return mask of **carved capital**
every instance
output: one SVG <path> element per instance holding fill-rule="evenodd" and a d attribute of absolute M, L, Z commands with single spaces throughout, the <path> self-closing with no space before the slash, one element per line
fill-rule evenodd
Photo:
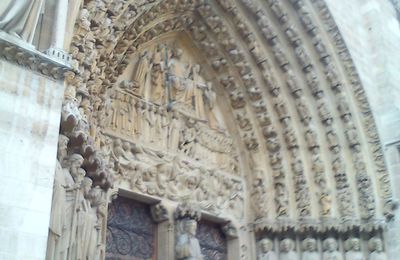
<path fill-rule="evenodd" d="M 153 205 L 152 205 L 150 209 L 151 215 L 154 221 L 158 223 L 163 222 L 168 220 L 168 210 L 161 202 Z"/>
<path fill-rule="evenodd" d="M 238 231 L 235 225 L 234 225 L 230 222 L 222 226 L 222 230 L 226 237 L 230 240 L 230 239 L 234 239 L 238 237 Z"/>

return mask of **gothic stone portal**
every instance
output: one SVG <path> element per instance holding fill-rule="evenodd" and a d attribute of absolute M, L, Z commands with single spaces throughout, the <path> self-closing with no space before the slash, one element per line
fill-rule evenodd
<path fill-rule="evenodd" d="M 150 210 L 148 206 L 123 197 L 119 197 L 110 204 L 108 214 L 107 236 L 106 249 L 106 260 L 152 260 L 156 259 L 155 242 L 156 237 L 155 233 L 156 229 L 156 225 L 153 221 L 150 214 Z"/>

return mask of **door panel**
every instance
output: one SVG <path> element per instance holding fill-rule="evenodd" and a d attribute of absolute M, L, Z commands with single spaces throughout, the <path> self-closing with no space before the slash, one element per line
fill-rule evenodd
<path fill-rule="evenodd" d="M 203 256 L 204 256 L 204 260 L 227 260 L 227 245 L 226 238 L 221 229 L 219 225 L 210 222 L 204 221 L 200 221 L 198 225 L 198 229 L 196 237 L 198 238 Z"/>
<path fill-rule="evenodd" d="M 155 233 L 156 229 L 156 224 L 151 218 L 149 206 L 123 197 L 119 197 L 109 205 L 108 216 L 106 252 L 106 260 L 152 260 L 156 259 L 156 247 L 155 245 L 156 237 Z"/>

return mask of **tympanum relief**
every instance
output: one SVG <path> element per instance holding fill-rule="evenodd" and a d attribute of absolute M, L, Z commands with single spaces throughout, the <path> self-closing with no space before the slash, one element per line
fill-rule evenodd
<path fill-rule="evenodd" d="M 102 130 L 98 138 L 103 153 L 111 163 L 116 175 L 116 183 L 124 183 L 129 188 L 139 192 L 172 200 L 189 200 L 198 201 L 203 209 L 214 212 L 223 209 L 242 218 L 243 188 L 239 173 L 237 157 L 233 144 L 233 140 L 226 129 L 216 98 L 215 90 L 212 82 L 206 80 L 203 76 L 202 66 L 196 63 L 190 56 L 174 43 L 162 43 L 148 48 L 135 57 L 131 70 L 124 74 L 122 79 L 106 91 L 105 105 L 98 110 L 99 125 Z"/>

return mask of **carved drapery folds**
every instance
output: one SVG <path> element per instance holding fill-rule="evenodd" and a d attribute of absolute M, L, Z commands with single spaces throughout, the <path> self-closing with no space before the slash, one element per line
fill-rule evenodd
<path fill-rule="evenodd" d="M 94 259 L 99 257 L 105 252 L 101 245 L 104 238 L 101 231 L 105 226 L 104 222 L 106 205 L 105 194 L 100 184 L 88 176 L 88 171 L 83 169 L 85 159 L 81 154 L 77 153 L 68 154 L 67 147 L 74 140 L 60 134 L 58 146 L 58 158 L 53 191 L 52 210 L 51 221 L 49 231 L 48 246 L 46 259 L 74 259 L 85 258 Z"/>
<path fill-rule="evenodd" d="M 191 205 L 187 203 L 183 203 L 178 206 L 175 212 L 176 226 L 176 236 L 175 255 L 175 259 L 179 260 L 183 259 L 202 260 L 203 257 L 200 246 L 199 241 L 196 237 L 198 221 L 199 221 L 201 217 L 201 213 L 199 208 L 195 205 Z"/>
<path fill-rule="evenodd" d="M 81 89 L 77 89 L 77 79 L 71 71 L 66 78 L 67 86 L 62 107 L 60 135 L 58 145 L 58 158 L 53 191 L 52 212 L 49 233 L 47 254 L 46 259 L 79 259 L 84 258 L 97 259 L 104 255 L 104 230 L 106 226 L 105 219 L 107 204 L 107 190 L 113 186 L 113 172 L 106 165 L 104 155 L 94 146 L 94 139 L 89 136 L 89 122 L 87 117 L 89 109 L 88 98 L 88 93 Z"/>
<path fill-rule="evenodd" d="M 1 3 L 0 10 L 0 31 L 4 31 L 9 34 L 21 39 L 29 44 L 32 43 L 33 39 L 35 33 L 42 7 L 45 1 L 43 0 L 21 1 L 6 0 Z"/>

